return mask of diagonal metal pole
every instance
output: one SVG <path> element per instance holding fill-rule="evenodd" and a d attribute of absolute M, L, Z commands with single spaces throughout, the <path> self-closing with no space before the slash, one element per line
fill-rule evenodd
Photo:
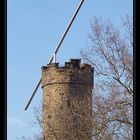
<path fill-rule="evenodd" d="M 54 57 L 58 51 L 62 43 L 70 28 L 75 18 L 78 13 L 78 12 L 80 9 L 84 1 L 85 0 L 80 0 L 80 1 L 76 9 L 76 10 L 73 15 L 69 23 L 68 24 L 67 28 L 66 29 L 61 37 L 61 38 L 56 47 L 48 63 L 49 64 L 53 61 Z M 25 108 L 25 110 L 27 110 L 36 92 L 38 88 L 41 83 L 42 78 L 41 77 L 31 97 L 30 98 L 30 99 L 27 104 Z"/>
<path fill-rule="evenodd" d="M 32 95 L 30 98 L 30 99 L 27 104 L 25 108 L 25 110 L 27 110 L 34 96 L 36 92 L 39 87 L 39 86 L 41 83 L 42 78 L 41 77 Z"/>
<path fill-rule="evenodd" d="M 66 29 L 60 39 L 51 57 L 49 61 L 50 64 L 53 60 L 54 54 L 55 56 L 62 43 L 64 39 L 72 24 L 75 18 L 78 13 L 78 12 L 80 9 L 84 1 L 85 0 L 81 0 L 76 9 L 76 10 L 73 15 L 69 23 L 68 24 Z"/>

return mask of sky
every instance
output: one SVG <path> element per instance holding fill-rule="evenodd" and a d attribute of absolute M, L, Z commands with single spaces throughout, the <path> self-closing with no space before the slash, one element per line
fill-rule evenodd
<path fill-rule="evenodd" d="M 40 105 L 42 100 L 42 91 L 41 86 L 36 94 L 27 111 L 24 110 L 25 107 L 34 89 L 34 88 L 41 76 L 41 67 L 47 64 L 58 42 L 79 2 L 79 0 L 12 0 L 7 0 L 7 140 L 15 140 L 23 136 L 27 137 L 33 137 L 33 135 L 41 132 L 40 127 L 34 124 L 35 119 L 34 111 L 34 107 Z M 57 61 L 62 65 L 71 58 L 80 58 L 80 50 L 88 46 L 89 42 L 88 36 L 91 30 L 90 25 L 92 21 L 94 16 L 110 19 L 116 26 L 120 26 L 121 22 L 121 17 L 127 14 L 133 16 L 133 0 L 85 0 L 81 8 L 68 33 L 57 54 Z"/>

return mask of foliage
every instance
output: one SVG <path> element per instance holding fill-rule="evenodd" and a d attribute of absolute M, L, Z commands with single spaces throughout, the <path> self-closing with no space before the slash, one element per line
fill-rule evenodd
<path fill-rule="evenodd" d="M 96 140 L 104 139 L 105 140 L 117 140 L 115 139 L 124 140 L 133 140 L 133 30 L 132 17 L 127 16 L 122 19 L 122 29 L 117 28 L 108 20 L 104 21 L 101 19 L 94 17 L 94 21 L 91 25 L 91 33 L 89 37 L 91 41 L 91 46 L 87 47 L 81 51 L 81 55 L 84 61 L 89 64 L 93 65 L 95 73 L 95 81 L 93 99 L 93 138 Z"/>

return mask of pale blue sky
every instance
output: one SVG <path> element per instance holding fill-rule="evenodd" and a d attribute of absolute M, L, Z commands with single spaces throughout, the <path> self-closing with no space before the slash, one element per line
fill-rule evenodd
<path fill-rule="evenodd" d="M 34 119 L 33 108 L 38 105 L 41 100 L 42 96 L 42 91 L 40 87 L 32 103 L 28 110 L 25 113 L 24 108 L 28 100 L 32 93 L 34 88 L 38 81 L 41 75 L 41 67 L 47 64 L 54 49 L 57 43 L 65 29 L 76 7 L 80 0 L 7 0 L 7 51 L 8 49 L 7 56 L 8 59 L 7 64 L 7 72 L 8 76 L 7 83 L 8 90 L 7 97 L 8 108 L 7 109 L 7 119 L 8 123 L 7 130 L 8 140 L 16 140 L 17 136 L 19 138 L 23 136 L 28 137 L 32 136 L 39 131 L 39 127 L 30 125 Z M 78 14 L 72 26 L 59 51 L 57 56 L 57 60 L 62 64 L 66 61 L 69 61 L 70 58 L 80 58 L 80 50 L 85 47 L 89 45 L 88 35 L 90 32 L 90 24 L 94 16 L 106 18 L 110 18 L 112 22 L 116 24 L 116 26 L 120 26 L 120 17 L 127 14 L 132 16 L 133 9 L 132 0 L 85 0 L 85 1 Z"/>

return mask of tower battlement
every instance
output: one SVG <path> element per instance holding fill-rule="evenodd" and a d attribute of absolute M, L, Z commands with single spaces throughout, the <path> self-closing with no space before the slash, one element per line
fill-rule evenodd
<path fill-rule="evenodd" d="M 79 59 L 70 59 L 70 62 L 65 62 L 65 66 L 61 67 L 59 67 L 59 63 L 52 63 L 42 67 L 42 87 L 47 86 L 45 85 L 56 84 L 71 84 L 88 85 L 92 87 L 93 85 L 93 75 L 92 77 L 93 72 L 93 68 L 88 64 L 81 64 L 81 60 Z"/>
<path fill-rule="evenodd" d="M 70 61 L 69 62 L 65 62 L 65 65 L 62 67 L 63 66 L 59 67 L 59 63 L 53 63 L 49 64 L 46 66 L 42 66 L 42 70 L 44 70 L 48 68 L 52 68 L 63 69 L 77 69 L 75 68 L 83 70 L 85 69 L 88 70 L 92 70 L 94 69 L 90 66 L 92 65 L 86 64 L 81 64 L 81 59 L 70 59 Z"/>

